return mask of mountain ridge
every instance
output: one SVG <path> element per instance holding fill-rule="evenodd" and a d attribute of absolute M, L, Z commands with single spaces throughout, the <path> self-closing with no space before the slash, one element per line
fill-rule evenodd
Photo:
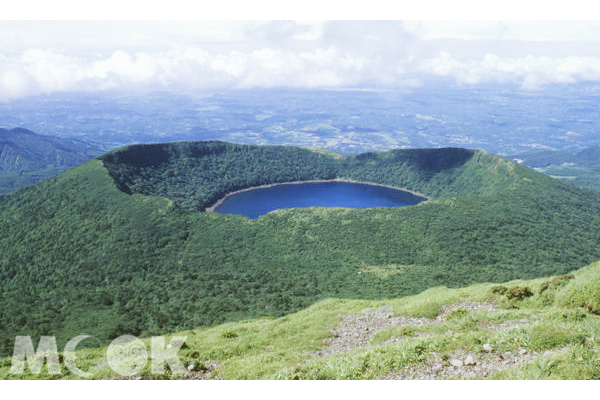
<path fill-rule="evenodd" d="M 0 194 L 16 190 L 62 172 L 91 158 L 102 154 L 105 150 L 102 146 L 91 142 L 40 135 L 23 128 L 16 128 L 9 130 L 0 128 Z"/>

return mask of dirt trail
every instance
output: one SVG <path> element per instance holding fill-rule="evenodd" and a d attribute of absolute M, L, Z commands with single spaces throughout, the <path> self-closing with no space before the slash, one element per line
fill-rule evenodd
<path fill-rule="evenodd" d="M 393 308 L 390 306 L 385 306 L 376 311 L 369 310 L 365 310 L 360 314 L 342 315 L 342 320 L 335 329 L 329 330 L 334 336 L 325 340 L 326 348 L 318 355 L 324 355 L 337 354 L 349 351 L 353 349 L 367 346 L 375 334 L 379 331 L 393 327 L 402 326 L 419 326 L 423 325 L 443 322 L 449 314 L 458 309 L 464 309 L 468 312 L 478 311 L 482 310 L 489 311 L 493 311 L 498 310 L 492 302 L 462 302 L 449 306 L 442 306 L 440 314 L 435 318 L 422 318 L 399 316 L 393 316 Z"/>
<path fill-rule="evenodd" d="M 529 362 L 538 357 L 552 355 L 554 351 L 548 351 L 542 354 L 524 349 L 519 349 L 515 352 L 497 353 L 490 344 L 486 344 L 478 351 L 468 352 L 464 350 L 460 350 L 448 355 L 439 355 L 433 352 L 426 363 L 406 367 L 400 370 L 390 372 L 384 379 L 465 379 L 484 378 L 501 369 L 512 368 L 522 363 Z M 336 327 L 330 331 L 334 336 L 325 340 L 326 348 L 316 355 L 323 356 L 344 353 L 354 349 L 372 346 L 369 342 L 377 332 L 393 327 L 408 326 L 419 326 L 443 323 L 452 312 L 463 308 L 466 312 L 487 311 L 495 311 L 499 310 L 492 302 L 462 302 L 448 306 L 442 306 L 440 314 L 435 318 L 420 318 L 401 316 L 393 316 L 393 307 L 385 306 L 376 311 L 366 309 L 359 314 L 341 315 L 342 320 Z M 517 326 L 525 326 L 540 317 L 534 315 L 529 318 L 524 318 L 506 321 L 499 324 L 485 324 L 485 329 L 496 330 L 502 330 Z M 392 343 L 404 340 L 403 338 L 394 338 L 385 343 Z M 447 334 L 454 334 L 450 330 Z M 416 333 L 417 336 L 424 333 Z"/>

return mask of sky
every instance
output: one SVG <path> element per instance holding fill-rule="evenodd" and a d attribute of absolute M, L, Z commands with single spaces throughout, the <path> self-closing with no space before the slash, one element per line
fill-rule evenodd
<path fill-rule="evenodd" d="M 425 19 L 348 21 L 344 20 L 196 20 L 147 21 L 139 20 L 83 21 L 77 15 L 66 21 L 30 20 L 0 20 L 0 101 L 58 92 L 115 90 L 128 91 L 170 90 L 175 91 L 210 91 L 259 88 L 364 89 L 392 90 L 419 87 L 441 78 L 458 85 L 474 86 L 489 83 L 511 83 L 525 90 L 537 90 L 553 84 L 600 80 L 600 21 L 490 20 L 429 20 Z"/>

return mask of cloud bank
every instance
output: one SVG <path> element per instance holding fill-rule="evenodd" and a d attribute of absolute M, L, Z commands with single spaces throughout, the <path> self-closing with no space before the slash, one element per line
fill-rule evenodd
<path fill-rule="evenodd" d="M 95 51 L 94 47 L 72 42 L 65 48 L 38 41 L 30 49 L 27 42 L 15 46 L 15 34 L 6 47 L 11 51 L 0 50 L 0 100 L 9 100 L 31 95 L 64 91 L 135 90 L 188 90 L 209 91 L 232 89 L 287 87 L 296 88 L 371 88 L 394 89 L 414 86 L 431 77 L 444 77 L 464 85 L 491 83 L 507 83 L 520 85 L 524 89 L 533 90 L 555 83 L 572 83 L 582 81 L 600 81 L 600 58 L 593 55 L 529 55 L 516 57 L 495 54 L 491 51 L 481 54 L 453 54 L 423 38 L 422 27 L 395 22 L 340 22 L 304 24 L 286 21 L 261 24 L 249 24 L 215 35 L 221 42 L 215 43 L 205 38 L 202 42 L 193 41 L 197 35 L 162 36 L 160 50 L 151 45 L 152 35 L 130 35 L 126 46 L 120 46 L 113 32 L 114 41 L 108 41 L 101 51 Z M 144 39 L 138 43 L 131 37 Z"/>

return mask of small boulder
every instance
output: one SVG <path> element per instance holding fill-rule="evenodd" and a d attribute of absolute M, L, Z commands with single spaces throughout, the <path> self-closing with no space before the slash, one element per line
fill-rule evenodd
<path fill-rule="evenodd" d="M 484 343 L 486 344 L 483 344 L 483 350 L 487 352 L 491 352 L 493 351 L 493 347 L 488 343 Z"/>
<path fill-rule="evenodd" d="M 473 356 L 469 354 L 465 359 L 464 364 L 467 365 L 475 365 L 476 363 L 476 361 Z"/>
<path fill-rule="evenodd" d="M 527 354 L 527 350 L 522 348 L 520 350 L 519 348 L 519 353 L 520 355 L 524 355 Z"/>
<path fill-rule="evenodd" d="M 463 366 L 463 361 L 458 359 L 452 359 L 449 361 L 451 365 L 458 368 Z"/>
<path fill-rule="evenodd" d="M 442 369 L 442 365 L 438 363 L 439 364 L 436 364 L 432 367 L 432 371 L 435 372 L 437 372 L 441 370 Z"/>
<path fill-rule="evenodd" d="M 194 371 L 196 367 L 195 364 L 190 364 L 187 368 L 190 372 Z"/>

